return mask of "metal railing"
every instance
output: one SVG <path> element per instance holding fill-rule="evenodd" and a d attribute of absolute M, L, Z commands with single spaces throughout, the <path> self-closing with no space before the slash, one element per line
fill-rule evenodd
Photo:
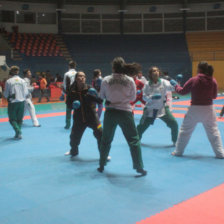
<path fill-rule="evenodd" d="M 196 52 L 191 52 L 190 55 L 192 61 L 209 60 L 224 60 L 224 51 L 194 51 Z"/>

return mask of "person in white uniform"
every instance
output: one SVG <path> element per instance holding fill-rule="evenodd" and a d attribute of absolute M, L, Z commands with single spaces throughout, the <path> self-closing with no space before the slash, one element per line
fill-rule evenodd
<path fill-rule="evenodd" d="M 22 78 L 19 77 L 19 70 L 20 70 L 18 66 L 12 66 L 9 73 L 10 77 L 6 82 L 5 86 L 4 97 L 7 98 L 8 102 L 8 111 L 9 121 L 13 128 L 15 132 L 15 136 L 14 138 L 19 140 L 22 139 L 22 134 L 21 130 L 22 122 L 24 111 L 24 105 L 25 101 L 28 96 L 29 93 L 25 82 Z"/>
<path fill-rule="evenodd" d="M 171 136 L 173 144 L 174 146 L 176 142 L 178 134 L 178 124 L 176 120 L 170 111 L 169 107 L 166 103 L 166 98 L 167 92 L 174 90 L 174 87 L 167 80 L 160 78 L 160 71 L 158 67 L 154 66 L 149 69 L 149 79 L 148 83 L 144 86 L 143 93 L 143 98 L 146 102 L 146 103 L 142 117 L 138 126 L 137 127 L 138 133 L 141 140 L 143 134 L 150 125 L 153 125 L 156 118 L 159 118 L 166 123 L 166 124 L 171 130 Z"/>
<path fill-rule="evenodd" d="M 28 99 L 27 97 L 25 101 L 24 115 L 27 110 L 28 110 L 32 120 L 34 128 L 35 127 L 39 127 L 42 125 L 40 125 L 38 120 L 36 116 L 35 108 L 32 102 L 32 94 L 31 94 L 35 88 L 39 88 L 38 87 L 37 85 L 32 86 L 31 84 L 31 80 L 32 74 L 30 70 L 31 69 L 26 69 L 23 71 L 24 79 L 24 80 L 28 89 L 29 93 Z"/>
<path fill-rule="evenodd" d="M 63 87 L 62 96 L 59 98 L 62 100 L 64 100 L 64 96 L 67 92 L 67 87 L 72 85 L 75 80 L 75 79 L 77 72 L 75 69 L 76 67 L 76 63 L 74 61 L 70 61 L 69 64 L 69 71 L 64 74 L 63 83 Z M 64 128 L 67 129 L 69 129 L 71 125 L 71 119 L 72 109 L 68 108 L 66 104 L 66 124 Z"/>

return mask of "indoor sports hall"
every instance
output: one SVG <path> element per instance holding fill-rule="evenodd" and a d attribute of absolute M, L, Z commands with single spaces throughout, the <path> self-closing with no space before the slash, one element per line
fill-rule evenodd
<path fill-rule="evenodd" d="M 120 127 L 117 127 L 109 155 L 111 157 L 101 174 L 98 170 L 100 157 L 96 139 L 91 129 L 87 128 L 82 137 L 77 156 L 65 155 L 70 149 L 70 136 L 74 119 L 66 130 L 66 95 L 62 94 L 64 74 L 68 71 L 70 62 L 75 61 L 77 71 L 84 71 L 87 83 L 91 86 L 94 69 L 101 69 L 103 78 L 112 73 L 112 60 L 120 55 L 128 63 L 136 62 L 140 64 L 142 73 L 149 82 L 149 67 L 156 66 L 160 69 L 162 78 L 166 76 L 178 83 L 182 88 L 188 80 L 198 75 L 197 66 L 201 61 L 205 61 L 214 68 L 213 77 L 217 80 L 218 88 L 217 98 L 212 101 L 222 142 L 224 142 L 224 118 L 222 114 L 224 103 L 224 1 L 199 0 L 157 0 L 106 0 L 65 0 L 61 1 L 41 0 L 12 0 L 0 1 L 0 84 L 2 91 L 0 101 L 0 224 L 135 224 L 223 224 L 224 192 L 224 159 L 216 158 L 203 125 L 199 123 L 194 130 L 182 156 L 173 156 L 172 153 L 176 147 L 171 140 L 171 131 L 161 119 L 155 119 L 154 123 L 144 133 L 140 141 L 143 163 L 148 175 L 139 175 L 133 168 L 129 147 Z M 11 65 L 20 67 L 19 76 L 23 79 L 27 67 L 31 71 L 32 101 L 39 124 L 35 126 L 28 111 L 24 114 L 21 128 L 22 132 L 21 138 L 15 138 L 15 133 L 9 121 L 8 109 L 12 101 L 4 96 L 7 82 L 10 78 Z M 178 124 L 179 130 L 191 105 L 192 94 L 180 95 L 173 90 L 172 104 L 170 109 Z M 133 117 L 135 125 L 139 125 L 144 112 L 144 105 L 138 101 L 133 108 Z M 44 75 L 47 81 L 46 95 L 40 98 L 41 92 L 39 78 Z M 107 99 L 103 101 L 103 109 L 100 121 L 104 127 L 104 116 L 108 106 Z"/>

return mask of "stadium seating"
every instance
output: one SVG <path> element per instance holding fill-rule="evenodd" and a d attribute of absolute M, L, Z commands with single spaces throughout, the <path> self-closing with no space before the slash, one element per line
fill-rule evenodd
<path fill-rule="evenodd" d="M 186 37 L 189 50 L 193 61 L 204 60 L 224 60 L 224 32 L 198 32 L 194 33 L 187 33 Z"/>
<path fill-rule="evenodd" d="M 121 56 L 128 62 L 137 62 L 141 64 L 144 75 L 148 75 L 148 70 L 150 66 L 158 66 L 163 71 L 168 72 L 170 76 L 174 77 L 180 73 L 184 74 L 184 79 L 188 79 L 191 75 L 192 67 L 186 43 L 185 36 L 182 34 L 164 34 L 160 35 L 78 35 L 60 35 L 61 40 L 69 50 L 73 59 L 77 62 L 77 70 L 83 70 L 86 74 L 88 83 L 92 78 L 92 71 L 97 68 L 101 69 L 104 76 L 111 73 L 111 64 L 110 64 L 114 57 Z M 67 69 L 68 60 L 67 62 L 64 57 L 54 57 L 61 54 L 61 48 L 57 45 L 55 35 L 51 34 L 18 34 L 10 33 L 10 39 L 11 43 L 15 44 L 15 48 L 21 52 L 23 56 L 23 60 L 18 65 L 22 67 L 30 67 L 34 71 L 44 71 L 49 70 L 54 74 L 58 73 L 63 74 Z"/>
<path fill-rule="evenodd" d="M 87 74 L 89 80 L 92 75 L 92 71 L 97 68 L 101 69 L 104 76 L 111 73 L 111 65 L 110 63 L 115 56 L 123 56 L 127 62 L 138 62 L 142 64 L 143 72 L 146 76 L 148 73 L 148 68 L 153 65 L 160 67 L 164 71 L 168 71 L 170 76 L 174 77 L 179 73 L 185 74 L 185 78 L 191 76 L 191 63 L 186 43 L 185 36 L 182 34 L 163 34 L 161 35 L 118 35 L 114 36 L 104 35 L 64 35 L 64 40 L 72 55 L 72 58 L 77 61 L 78 69 L 84 70 Z"/>
<path fill-rule="evenodd" d="M 63 56 L 61 52 L 60 51 L 60 46 L 57 45 L 56 36 L 57 35 L 51 34 L 45 34 L 25 33 L 18 33 L 14 32 L 12 33 L 8 33 L 8 37 L 15 50 L 17 50 L 22 54 L 23 54 L 27 56 L 38 56 L 38 57 L 42 56 L 46 57 L 47 56 Z"/>

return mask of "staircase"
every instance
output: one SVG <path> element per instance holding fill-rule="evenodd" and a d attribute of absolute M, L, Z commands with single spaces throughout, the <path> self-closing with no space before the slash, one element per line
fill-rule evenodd
<path fill-rule="evenodd" d="M 71 55 L 64 41 L 62 36 L 60 35 L 56 35 L 56 38 L 57 44 L 60 48 L 60 50 L 64 57 L 67 61 L 73 60 Z"/>
<path fill-rule="evenodd" d="M 12 58 L 11 59 L 15 61 L 21 61 L 22 59 L 22 58 L 20 54 L 17 50 L 13 49 Z"/>
<path fill-rule="evenodd" d="M 22 59 L 22 58 L 19 52 L 13 47 L 11 42 L 10 41 L 9 37 L 8 37 L 7 33 L 2 33 L 1 35 L 6 43 L 5 45 L 9 46 L 8 47 L 8 51 L 10 52 L 11 50 L 10 56 L 11 54 L 11 59 L 15 61 L 21 61 Z"/>

